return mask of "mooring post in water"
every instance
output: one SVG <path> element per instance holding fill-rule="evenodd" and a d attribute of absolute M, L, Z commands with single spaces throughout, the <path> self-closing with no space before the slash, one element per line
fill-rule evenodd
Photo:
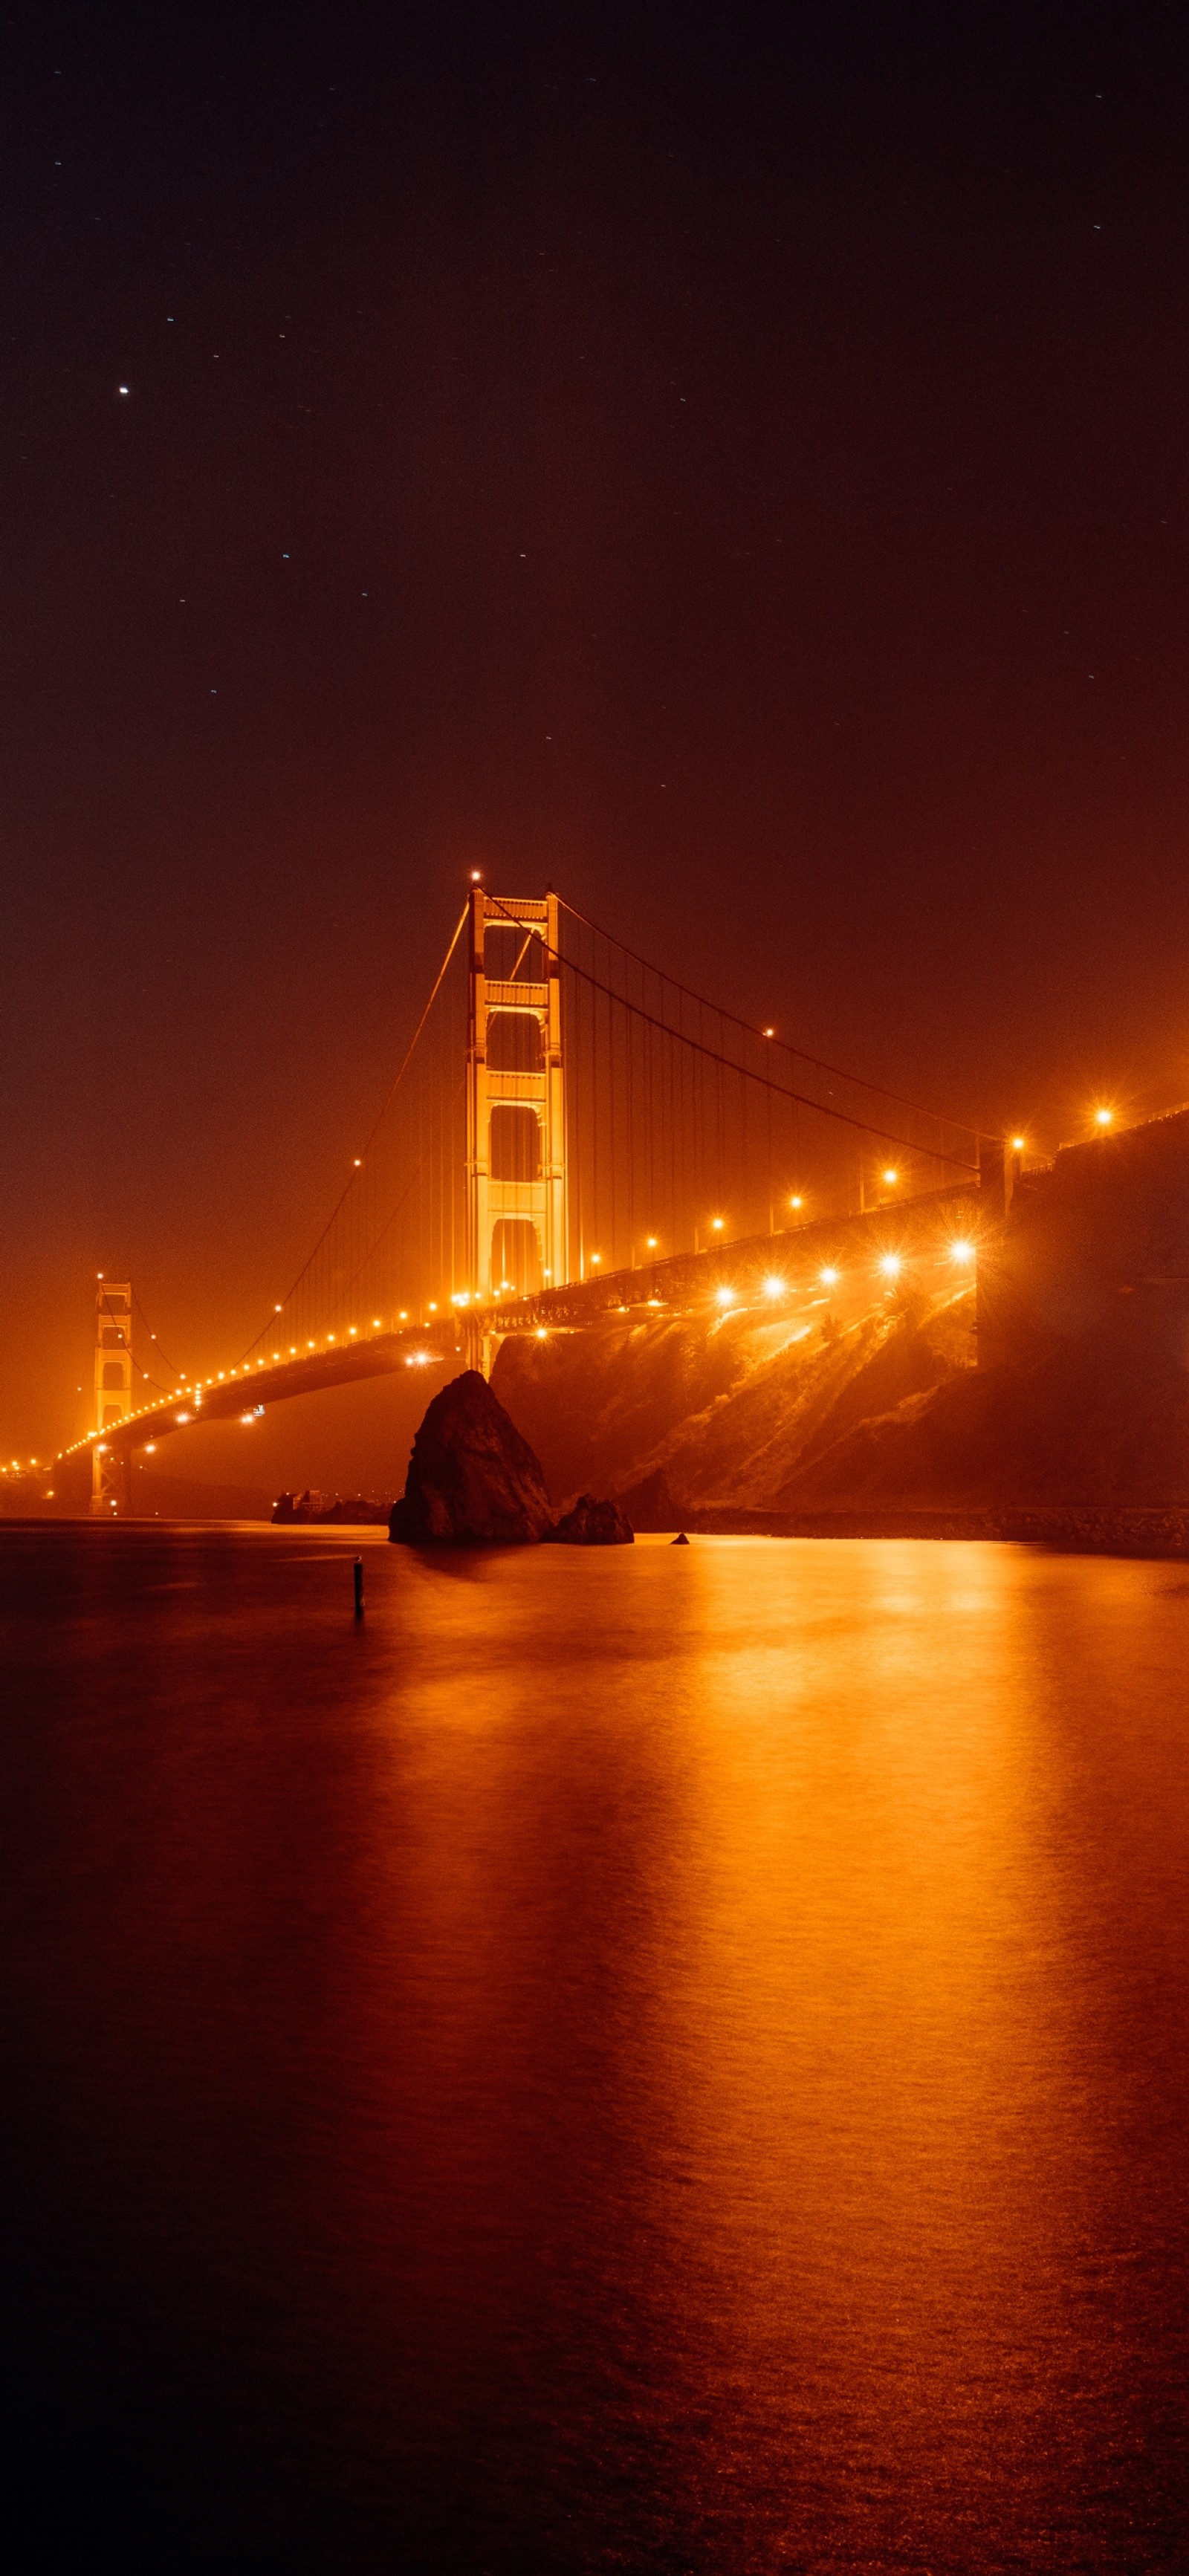
<path fill-rule="evenodd" d="M 364 1607 L 363 1572 L 363 1559 L 357 1556 L 354 1560 L 353 1569 L 354 1593 L 354 1613 L 357 1618 L 362 1616 Z"/>

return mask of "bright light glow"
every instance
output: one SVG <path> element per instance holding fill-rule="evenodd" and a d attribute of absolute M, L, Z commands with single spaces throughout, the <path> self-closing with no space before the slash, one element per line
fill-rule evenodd
<path fill-rule="evenodd" d="M 593 1266 L 597 1266 L 601 1260 L 601 1255 L 596 1252 L 591 1254 L 591 1261 Z"/>
<path fill-rule="evenodd" d="M 1114 1112 L 1108 1107 L 1103 1106 L 1098 1108 L 1095 1113 L 1095 1119 L 1098 1126 L 1104 1128 L 1112 1123 Z"/>
<path fill-rule="evenodd" d="M 315 1346 L 314 1340 L 312 1338 L 307 1341 L 307 1347 L 312 1350 Z"/>
<path fill-rule="evenodd" d="M 150 1455 L 155 1454 L 156 1443 L 149 1443 L 145 1445 L 145 1454 Z"/>
<path fill-rule="evenodd" d="M 349 1337 L 353 1337 L 357 1336 L 358 1328 L 353 1326 L 349 1328 Z"/>
<path fill-rule="evenodd" d="M 773 1299 L 778 1298 L 785 1293 L 786 1285 L 784 1280 L 774 1275 L 763 1280 L 763 1288 L 766 1296 Z"/>
<path fill-rule="evenodd" d="M 822 1285 L 829 1286 L 836 1284 L 840 1276 L 838 1269 L 831 1266 L 825 1266 L 818 1275 Z"/>
<path fill-rule="evenodd" d="M 657 1248 L 658 1242 L 658 1238 L 651 1234 L 647 1239 L 647 1244 L 648 1248 Z"/>
<path fill-rule="evenodd" d="M 735 1299 L 734 1291 L 730 1287 L 722 1286 L 715 1291 L 715 1302 L 725 1308 L 733 1306 Z"/>
<path fill-rule="evenodd" d="M 767 1039 L 774 1038 L 775 1032 L 773 1027 L 766 1027 L 761 1034 Z"/>
<path fill-rule="evenodd" d="M 1012 1137 L 1011 1143 L 1013 1152 L 1022 1153 L 1025 1149 L 1025 1139 L 1021 1136 Z"/>
<path fill-rule="evenodd" d="M 373 1329 L 380 1329 L 381 1319 L 379 1318 L 373 1318 Z M 402 1320 L 404 1319 L 402 1315 Z"/>
<path fill-rule="evenodd" d="M 430 1301 L 428 1309 L 429 1313 L 435 1313 L 438 1311 L 437 1304 L 435 1301 Z"/>
<path fill-rule="evenodd" d="M 179 1426 L 183 1425 L 189 1421 L 190 1417 L 189 1412 L 180 1412 L 176 1419 Z"/>
<path fill-rule="evenodd" d="M 402 1323 L 408 1320 L 407 1310 L 399 1310 L 399 1319 Z M 378 1328 L 379 1319 L 374 1319 Z"/>
<path fill-rule="evenodd" d="M 959 1264 L 966 1264 L 974 1258 L 974 1246 L 966 1241 L 955 1241 L 950 1247 L 950 1258 Z"/>
<path fill-rule="evenodd" d="M 361 1168 L 361 1157 L 354 1157 L 354 1168 Z"/>
<path fill-rule="evenodd" d="M 98 1454 L 102 1455 L 107 1453 L 107 1444 L 103 1443 L 98 1443 Z M 15 1469 L 18 1465 L 18 1461 L 14 1460 L 13 1463 Z"/>
<path fill-rule="evenodd" d="M 218 1374 L 218 1378 L 221 1383 L 224 1379 L 225 1373 L 220 1371 Z"/>
<path fill-rule="evenodd" d="M 477 884 L 481 882 L 481 872 L 473 869 L 470 873 L 470 880 L 473 884 Z"/>
<path fill-rule="evenodd" d="M 724 1220 L 720 1217 L 716 1217 L 712 1222 L 712 1229 L 718 1231 L 722 1230 L 724 1226 Z"/>
<path fill-rule="evenodd" d="M 789 1205 L 795 1210 L 801 1208 L 803 1204 L 803 1197 L 799 1194 L 793 1194 L 790 1199 Z"/>
<path fill-rule="evenodd" d="M 878 1265 L 881 1272 L 888 1277 L 898 1276 L 902 1268 L 902 1262 L 900 1257 L 892 1252 L 881 1257 Z"/>
<path fill-rule="evenodd" d="M 547 1329 L 544 1327 L 538 1327 L 536 1330 L 536 1338 L 543 1340 L 547 1337 Z"/>
<path fill-rule="evenodd" d="M 886 1168 L 883 1173 L 882 1177 L 885 1185 L 892 1186 L 896 1184 L 899 1178 L 898 1171 L 893 1168 Z"/>
<path fill-rule="evenodd" d="M 327 1339 L 329 1344 L 334 1342 L 336 1337 L 333 1333 L 328 1333 Z"/>
<path fill-rule="evenodd" d="M 241 1422 L 245 1425 L 249 1425 L 254 1421 L 254 1416 L 252 1412 L 246 1412 L 241 1417 Z"/>

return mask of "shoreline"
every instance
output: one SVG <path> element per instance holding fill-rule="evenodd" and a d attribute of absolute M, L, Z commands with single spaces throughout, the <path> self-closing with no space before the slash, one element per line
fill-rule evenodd
<path fill-rule="evenodd" d="M 1189 1504 L 1145 1507 L 1051 1506 L 919 1508 L 893 1507 L 806 1512 L 775 1512 L 703 1509 L 693 1512 L 683 1524 L 692 1535 L 749 1535 L 796 1538 L 873 1538 L 933 1540 L 991 1540 L 1056 1545 L 1068 1551 L 1170 1558 L 1189 1557 L 1189 1508 Z"/>
<path fill-rule="evenodd" d="M 849 1509 L 814 1512 L 770 1512 L 723 1507 L 692 1510 L 679 1525 L 692 1537 L 747 1536 L 793 1539 L 879 1539 L 939 1542 L 988 1541 L 1047 1545 L 1068 1552 L 1157 1559 L 1189 1559 L 1189 1505 L 1112 1508 L 1083 1506 Z M 0 1532 L 56 1529 L 193 1530 L 277 1531 L 376 1538 L 384 1523 L 314 1520 L 279 1524 L 266 1520 L 131 1515 L 111 1522 L 94 1522 L 89 1516 L 0 1514 Z M 638 1530 L 636 1536 L 673 1539 L 677 1527 L 663 1531 Z"/>

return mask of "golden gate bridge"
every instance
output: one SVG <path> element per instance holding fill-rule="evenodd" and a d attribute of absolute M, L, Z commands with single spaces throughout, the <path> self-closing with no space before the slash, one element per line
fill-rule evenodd
<path fill-rule="evenodd" d="M 980 1223 L 1004 1211 L 1005 1143 L 813 1057 L 775 1026 L 756 1027 L 649 963 L 550 890 L 540 897 L 490 894 L 476 877 L 390 1090 L 308 1255 L 243 1350 L 203 1377 L 164 1364 L 168 1385 L 134 1359 L 132 1284 L 102 1279 L 97 1296 L 94 1427 L 60 1457 L 92 1454 L 92 1510 L 105 1516 L 118 1504 L 132 1454 L 200 1419 L 257 1418 L 269 1403 L 405 1367 L 428 1367 L 456 1357 L 485 1369 L 506 1332 L 579 1327 L 610 1308 L 823 1301 L 861 1280 L 891 1284 L 906 1262 L 974 1263 Z"/>

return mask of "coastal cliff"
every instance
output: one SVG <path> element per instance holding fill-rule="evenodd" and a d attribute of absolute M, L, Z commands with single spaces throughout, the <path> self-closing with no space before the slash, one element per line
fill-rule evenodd
<path fill-rule="evenodd" d="M 1189 1506 L 1189 1110 L 1059 1155 L 1053 1167 L 1025 1178 L 1001 1226 L 981 1239 L 977 1289 L 907 1260 L 891 1290 L 868 1277 L 827 1295 L 788 1297 L 776 1313 L 753 1296 L 730 1307 L 627 1308 L 584 1330 L 505 1340 L 492 1382 L 561 1497 L 593 1484 L 617 1497 L 637 1527 L 787 1525 L 824 1516 L 957 1515 L 1082 1514 L 1091 1532 L 1104 1514 L 1171 1513 L 1170 1530 Z"/>

